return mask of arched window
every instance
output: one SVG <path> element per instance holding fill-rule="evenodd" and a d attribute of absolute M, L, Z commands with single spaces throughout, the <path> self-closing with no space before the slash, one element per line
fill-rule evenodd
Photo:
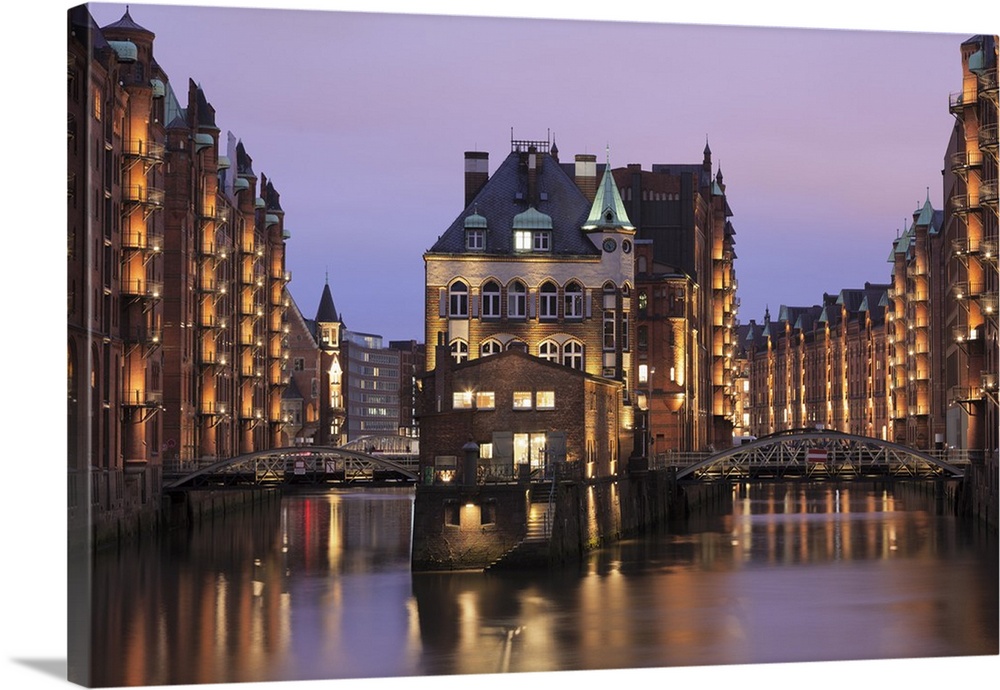
<path fill-rule="evenodd" d="M 515 280 L 508 288 L 508 318 L 515 319 L 524 319 L 526 316 L 526 289 L 523 283 Z"/>
<path fill-rule="evenodd" d="M 556 285 L 550 281 L 546 281 L 540 288 L 539 295 L 540 299 L 539 308 L 539 318 L 543 320 L 556 320 L 558 317 L 558 294 Z"/>
<path fill-rule="evenodd" d="M 565 343 L 563 347 L 563 352 L 562 361 L 563 365 L 582 371 L 584 370 L 584 348 L 583 344 L 576 340 L 572 340 Z"/>
<path fill-rule="evenodd" d="M 481 356 L 487 356 L 500 353 L 502 349 L 500 342 L 494 339 L 489 339 L 482 343 L 480 348 Z"/>
<path fill-rule="evenodd" d="M 539 358 L 547 361 L 559 363 L 559 346 L 555 341 L 549 340 L 545 340 L 539 346 Z"/>
<path fill-rule="evenodd" d="M 453 318 L 464 318 L 468 316 L 468 287 L 463 281 L 456 281 L 449 289 L 449 316 Z"/>
<path fill-rule="evenodd" d="M 468 343 L 460 339 L 452 341 L 450 348 L 452 357 L 455 362 L 459 364 L 468 360 Z"/>
<path fill-rule="evenodd" d="M 583 317 L 583 291 L 579 283 L 574 281 L 567 284 L 564 293 L 564 316 L 568 319 L 578 319 Z"/>
<path fill-rule="evenodd" d="M 501 318 L 501 289 L 499 284 L 494 281 L 489 281 L 483 285 L 481 294 L 482 300 L 482 318 Z"/>
<path fill-rule="evenodd" d="M 505 348 L 507 350 L 512 350 L 519 349 L 526 352 L 527 350 L 527 344 L 522 340 L 516 338 L 507 342 Z"/>

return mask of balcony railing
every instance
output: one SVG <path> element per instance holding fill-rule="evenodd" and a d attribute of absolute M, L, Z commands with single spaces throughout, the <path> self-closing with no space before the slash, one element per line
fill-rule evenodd
<path fill-rule="evenodd" d="M 128 389 L 122 391 L 121 402 L 122 406 L 135 407 L 157 407 L 162 404 L 162 391 L 158 391 L 138 389 Z"/>
<path fill-rule="evenodd" d="M 976 168 L 982 166 L 982 153 L 979 151 L 960 151 L 951 155 L 951 166 L 952 170 L 956 171 L 967 168 Z"/>
<path fill-rule="evenodd" d="M 989 69 L 985 70 L 981 70 L 978 74 L 980 90 L 980 93 L 991 91 L 995 93 L 998 89 L 998 72 L 994 69 Z"/>
<path fill-rule="evenodd" d="M 131 280 L 121 280 L 121 292 L 126 295 L 146 298 L 149 299 L 158 299 L 162 296 L 163 284 L 159 282 L 150 281 L 143 278 Z"/>
<path fill-rule="evenodd" d="M 199 406 L 199 414 L 206 416 L 225 416 L 230 408 L 225 402 L 207 401 L 202 401 Z"/>
<path fill-rule="evenodd" d="M 123 328 L 122 335 L 123 341 L 130 344 L 157 345 L 161 342 L 162 337 L 162 333 L 161 329 L 142 326 L 124 329 Z"/>
<path fill-rule="evenodd" d="M 142 140 L 129 140 L 123 142 L 122 146 L 124 155 L 154 162 L 161 162 L 164 160 L 165 148 L 163 144 Z"/>
<path fill-rule="evenodd" d="M 125 249 L 156 252 L 161 250 L 163 242 L 163 235 L 157 228 L 144 231 L 124 231 L 122 234 L 122 247 Z"/>
<path fill-rule="evenodd" d="M 984 314 L 991 316 L 995 316 L 998 311 L 998 295 L 994 292 L 984 292 L 975 296 L 975 298 Z"/>
<path fill-rule="evenodd" d="M 996 203 L 998 196 L 998 184 L 996 180 L 995 180 L 981 184 L 979 188 L 979 197 L 981 202 L 992 203 Z"/>
<path fill-rule="evenodd" d="M 998 140 L 998 126 L 985 126 L 980 127 L 978 136 L 979 146 L 982 149 L 994 150 L 997 148 Z"/>
<path fill-rule="evenodd" d="M 136 203 L 155 208 L 161 208 L 164 202 L 165 196 L 164 190 L 140 185 L 125 185 L 122 190 L 123 199 L 128 202 Z"/>

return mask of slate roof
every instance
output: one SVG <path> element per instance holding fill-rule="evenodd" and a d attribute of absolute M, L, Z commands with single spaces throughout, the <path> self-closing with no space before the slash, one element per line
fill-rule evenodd
<path fill-rule="evenodd" d="M 466 254 L 513 255 L 513 226 L 515 217 L 531 208 L 552 219 L 552 233 L 551 256 L 599 256 L 601 252 L 581 229 L 592 205 L 554 158 L 549 153 L 537 153 L 538 168 L 537 177 L 538 200 L 533 204 L 528 203 L 528 174 L 520 153 L 511 152 L 487 181 L 473 200 L 454 220 L 428 251 L 429 254 Z M 485 218 L 487 224 L 485 251 L 466 251 L 465 228 L 466 218 L 475 214 Z"/>
<path fill-rule="evenodd" d="M 326 323 L 335 322 L 339 322 L 338 314 L 334 304 L 331 291 L 328 282 L 324 287 L 317 313 L 314 321 Z"/>
<path fill-rule="evenodd" d="M 103 27 L 103 30 L 123 31 L 142 32 L 152 36 L 155 34 L 138 24 L 133 20 L 127 7 L 124 15 L 118 21 Z"/>

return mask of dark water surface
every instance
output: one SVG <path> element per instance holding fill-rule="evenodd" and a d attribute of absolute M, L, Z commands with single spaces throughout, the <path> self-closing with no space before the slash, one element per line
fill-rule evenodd
<path fill-rule="evenodd" d="M 95 683 L 101 685 L 152 685 L 336 678 L 362 678 L 810 661 L 994 655 L 998 653 L 998 560 L 996 536 L 962 525 L 930 497 L 905 485 L 842 483 L 737 486 L 721 511 L 594 552 L 579 566 L 555 573 L 486 575 L 482 573 L 410 574 L 409 563 L 412 493 L 403 489 L 286 496 L 278 509 L 220 521 L 120 552 L 98 554 L 95 565 Z"/>

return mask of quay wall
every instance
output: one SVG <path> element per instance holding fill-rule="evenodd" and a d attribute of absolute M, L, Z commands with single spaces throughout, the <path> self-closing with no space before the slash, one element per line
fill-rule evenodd
<path fill-rule="evenodd" d="M 650 471 L 619 478 L 561 481 L 553 488 L 550 484 L 482 485 L 469 487 L 455 486 L 418 486 L 415 493 L 411 566 L 414 571 L 486 569 L 508 554 L 525 538 L 533 493 L 536 503 L 548 503 L 551 492 L 554 515 L 550 516 L 550 539 L 540 547 L 517 555 L 516 564 L 522 567 L 541 567 L 576 562 L 587 552 L 603 545 L 688 514 L 692 510 L 718 501 L 730 490 L 725 482 L 690 484 L 679 482 L 671 471 Z"/>
<path fill-rule="evenodd" d="M 282 492 L 276 488 L 241 488 L 237 489 L 195 489 L 170 491 L 164 494 L 162 513 L 164 527 L 168 529 L 197 525 L 219 517 L 261 508 L 270 508 L 280 503 Z"/>
<path fill-rule="evenodd" d="M 985 525 L 994 530 L 998 530 L 998 518 L 1000 518 L 1000 507 L 998 507 L 998 496 L 1000 496 L 1000 482 L 997 457 L 995 456 L 971 463 L 966 470 L 959 498 L 958 513 L 963 516 Z"/>

